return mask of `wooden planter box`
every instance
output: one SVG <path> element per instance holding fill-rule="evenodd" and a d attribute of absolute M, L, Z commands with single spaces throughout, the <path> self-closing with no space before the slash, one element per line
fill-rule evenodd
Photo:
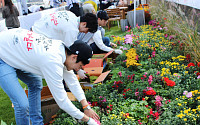
<path fill-rule="evenodd" d="M 50 122 L 52 120 L 52 116 L 56 114 L 60 108 L 59 107 L 56 103 L 48 87 L 49 86 L 44 86 L 41 92 L 41 109 L 44 120 L 44 122 L 45 124 Z M 67 93 L 69 99 L 72 101 L 77 101 L 77 100 L 74 95 L 70 92 L 66 92 L 66 95 Z M 28 90 L 25 90 L 25 92 L 27 95 L 28 97 Z"/>

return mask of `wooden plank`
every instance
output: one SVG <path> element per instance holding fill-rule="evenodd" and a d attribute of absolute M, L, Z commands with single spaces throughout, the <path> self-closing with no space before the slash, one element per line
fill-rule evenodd
<path fill-rule="evenodd" d="M 84 71 L 88 73 L 90 76 L 100 76 L 103 70 L 103 67 L 93 67 L 89 68 L 84 68 Z"/>
<path fill-rule="evenodd" d="M 53 99 L 53 97 L 48 87 L 49 86 L 45 86 L 42 88 L 41 95 L 41 101 L 45 101 L 48 100 Z M 66 92 L 66 93 L 68 97 L 71 101 L 77 101 L 77 100 L 74 95 L 70 92 Z M 28 90 L 25 90 L 26 95 L 28 96 Z"/>
<path fill-rule="evenodd" d="M 111 70 L 108 71 L 103 73 L 95 80 L 94 84 L 96 84 L 104 81 L 107 76 L 110 72 Z"/>
<path fill-rule="evenodd" d="M 97 67 L 103 67 L 103 59 L 91 59 L 89 64 L 88 64 L 82 67 L 84 68 Z"/>

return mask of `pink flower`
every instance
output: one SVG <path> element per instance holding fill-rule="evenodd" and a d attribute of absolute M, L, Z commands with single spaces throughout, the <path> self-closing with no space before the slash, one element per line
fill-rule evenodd
<path fill-rule="evenodd" d="M 160 96 L 159 95 L 155 96 L 156 101 L 162 101 L 164 99 Z"/>
<path fill-rule="evenodd" d="M 139 24 L 136 24 L 137 29 L 139 29 L 141 28 L 137 25 Z"/>
<path fill-rule="evenodd" d="M 200 78 L 200 74 L 197 78 L 198 80 Z"/>
<path fill-rule="evenodd" d="M 142 125 L 141 124 L 143 123 L 140 122 L 141 120 L 142 119 L 138 120 L 138 124 Z"/>
<path fill-rule="evenodd" d="M 168 28 L 167 27 L 163 27 L 163 30 L 164 28 L 167 32 Z"/>
<path fill-rule="evenodd" d="M 167 34 L 164 35 L 166 39 L 168 36 Z"/>
<path fill-rule="evenodd" d="M 128 29 L 128 26 L 125 26 L 126 29 Z"/>
<path fill-rule="evenodd" d="M 152 53 L 152 57 L 155 57 L 156 52 L 154 50 Z"/>
<path fill-rule="evenodd" d="M 137 54 L 136 59 L 136 60 L 140 60 L 138 58 L 139 56 Z"/>
<path fill-rule="evenodd" d="M 139 94 L 139 92 L 135 92 L 135 96 L 138 96 Z"/>
<path fill-rule="evenodd" d="M 155 101 L 155 105 L 158 107 L 161 107 L 162 105 L 163 104 L 159 101 Z"/>
<path fill-rule="evenodd" d="M 169 40 L 170 40 L 174 38 L 171 34 L 171 36 L 169 36 Z"/>
<path fill-rule="evenodd" d="M 147 87 L 147 90 L 153 90 L 153 88 L 151 87 Z"/>
<path fill-rule="evenodd" d="M 133 40 L 132 36 L 128 34 L 125 36 L 124 35 L 125 40 L 125 44 L 133 44 L 132 40 L 133 42 Z"/>
<path fill-rule="evenodd" d="M 193 97 L 192 96 L 192 92 L 188 92 L 190 93 L 187 93 L 186 97 L 189 98 Z"/>
<path fill-rule="evenodd" d="M 153 80 L 152 81 L 153 77 L 154 76 L 150 75 L 148 81 L 150 86 L 150 84 L 151 84 Z"/>
<path fill-rule="evenodd" d="M 159 75 L 160 74 L 160 70 L 159 72 L 158 70 L 156 75 Z"/>
<path fill-rule="evenodd" d="M 183 94 L 184 95 L 188 98 L 191 98 L 192 96 L 192 92 L 184 91 Z"/>
<path fill-rule="evenodd" d="M 122 75 L 121 71 L 117 73 L 119 74 L 118 75 L 121 77 L 122 77 Z"/>

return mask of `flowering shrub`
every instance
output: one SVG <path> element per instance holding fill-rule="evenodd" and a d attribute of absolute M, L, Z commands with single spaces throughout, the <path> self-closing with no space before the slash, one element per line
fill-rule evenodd
<path fill-rule="evenodd" d="M 140 27 L 139 26 L 119 36 L 113 36 L 112 42 L 116 43 L 124 53 L 118 56 L 115 61 L 115 64 L 110 65 L 112 78 L 105 83 L 97 86 L 86 93 L 87 100 L 90 102 L 94 110 L 99 114 L 101 118 L 100 120 L 102 125 L 111 125 L 116 124 L 118 125 L 139 124 L 196 124 L 200 122 L 199 114 L 200 110 L 199 102 L 200 96 L 200 91 L 195 89 L 200 87 L 200 62 L 191 62 L 191 58 L 189 55 L 185 56 L 177 50 L 180 50 L 182 46 L 180 41 L 173 36 L 169 36 L 165 31 L 167 31 L 167 27 L 157 27 L 157 23 L 156 26 L 145 25 Z M 85 124 L 84 122 L 79 124 Z M 155 24 L 156 22 L 151 23 Z"/>

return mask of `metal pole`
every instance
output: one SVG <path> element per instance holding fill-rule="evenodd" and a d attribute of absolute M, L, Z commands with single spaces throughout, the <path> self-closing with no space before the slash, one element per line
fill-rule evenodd
<path fill-rule="evenodd" d="M 136 27 L 136 0 L 134 0 L 134 27 Z"/>

